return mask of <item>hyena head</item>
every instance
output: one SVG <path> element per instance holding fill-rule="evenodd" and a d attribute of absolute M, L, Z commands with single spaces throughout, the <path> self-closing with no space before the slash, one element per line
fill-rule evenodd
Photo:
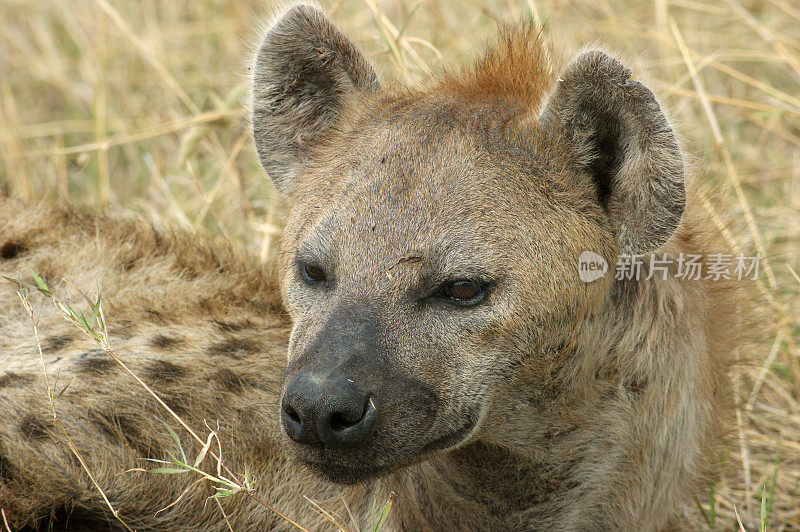
<path fill-rule="evenodd" d="M 573 344 L 584 318 L 602 302 L 611 284 L 607 277 L 587 284 L 578 276 L 578 257 L 588 249 L 611 261 L 620 253 L 647 253 L 664 243 L 678 225 L 684 205 L 683 163 L 674 135 L 649 89 L 629 79 L 629 70 L 599 50 L 580 53 L 555 81 L 545 75 L 548 68 L 530 30 L 508 31 L 473 71 L 447 77 L 422 90 L 384 88 L 368 60 L 316 6 L 291 6 L 267 29 L 254 64 L 253 119 L 255 141 L 262 165 L 291 204 L 281 250 L 281 278 L 285 302 L 294 323 L 279 412 L 294 456 L 334 482 L 354 482 L 385 473 L 477 439 L 494 437 L 520 418 L 525 394 L 542 396 L 559 368 L 560 354 Z"/>

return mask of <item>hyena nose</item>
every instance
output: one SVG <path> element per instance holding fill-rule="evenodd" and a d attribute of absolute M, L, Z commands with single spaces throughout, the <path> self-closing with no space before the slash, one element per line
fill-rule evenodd
<path fill-rule="evenodd" d="M 284 428 L 291 439 L 299 443 L 344 446 L 357 444 L 368 436 L 375 420 L 375 406 L 370 394 L 364 393 L 349 378 L 334 376 L 323 377 L 308 371 L 300 371 L 290 381 L 284 394 L 281 411 Z"/>

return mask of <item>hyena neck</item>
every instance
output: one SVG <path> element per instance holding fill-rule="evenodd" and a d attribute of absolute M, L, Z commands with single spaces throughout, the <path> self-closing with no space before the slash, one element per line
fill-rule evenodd
<path fill-rule="evenodd" d="M 568 471 L 560 466 L 537 461 L 500 447 L 478 441 L 413 467 L 402 475 L 402 485 L 406 488 L 397 492 L 396 518 L 400 529 L 423 529 L 433 527 L 439 529 L 502 529 L 534 517 L 556 504 L 564 490 L 569 488 Z"/>

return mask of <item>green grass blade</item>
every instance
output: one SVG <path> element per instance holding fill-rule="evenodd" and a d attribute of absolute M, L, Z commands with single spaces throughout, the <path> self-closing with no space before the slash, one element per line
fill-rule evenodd
<path fill-rule="evenodd" d="M 178 468 L 155 468 L 147 471 L 152 474 L 163 474 L 167 475 L 174 474 L 179 474 L 188 473 L 189 471 L 188 469 Z"/>

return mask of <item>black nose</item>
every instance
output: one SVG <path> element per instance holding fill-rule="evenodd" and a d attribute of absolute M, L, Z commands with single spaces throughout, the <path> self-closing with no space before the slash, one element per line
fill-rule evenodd
<path fill-rule="evenodd" d="M 323 376 L 307 371 L 300 371 L 292 378 L 287 387 L 282 402 L 282 419 L 285 430 L 291 439 L 300 443 L 318 443 L 341 446 L 352 445 L 360 442 L 368 436 L 375 419 L 375 405 L 369 394 L 363 392 L 349 379 L 343 376 Z"/>

